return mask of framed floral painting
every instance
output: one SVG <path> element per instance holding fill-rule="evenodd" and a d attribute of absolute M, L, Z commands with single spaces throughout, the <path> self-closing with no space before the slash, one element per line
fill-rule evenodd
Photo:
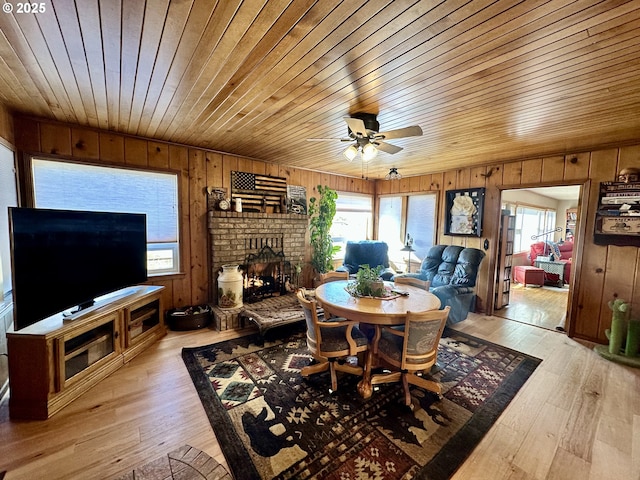
<path fill-rule="evenodd" d="M 482 222 L 485 188 L 469 188 L 471 189 L 450 190 L 446 192 L 446 209 L 445 234 L 455 236 L 471 236 L 480 237 L 482 233 Z"/>

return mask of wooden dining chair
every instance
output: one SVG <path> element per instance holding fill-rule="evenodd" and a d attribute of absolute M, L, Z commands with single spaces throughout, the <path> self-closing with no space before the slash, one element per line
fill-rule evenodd
<path fill-rule="evenodd" d="M 349 280 L 349 273 L 346 271 L 342 272 L 342 271 L 331 271 L 320 274 L 320 280 L 321 284 L 322 284 L 334 281 L 343 280 Z"/>
<path fill-rule="evenodd" d="M 329 370 L 331 377 L 331 387 L 332 391 L 337 391 L 337 371 L 343 372 L 355 375 L 362 375 L 364 369 L 359 365 L 353 365 L 346 361 L 349 356 L 356 356 L 369 348 L 367 338 L 359 329 L 356 322 L 343 319 L 329 319 L 322 322 L 318 319 L 316 299 L 306 297 L 304 289 L 300 289 L 297 294 L 298 300 L 304 311 L 307 327 L 307 345 L 309 350 L 318 363 L 303 367 L 300 374 L 304 377 Z"/>
<path fill-rule="evenodd" d="M 426 280 L 421 280 L 420 278 L 410 277 L 397 276 L 393 278 L 393 283 L 398 285 L 403 284 L 415 286 L 424 290 L 428 291 L 430 286 L 430 281 Z"/>
<path fill-rule="evenodd" d="M 346 271 L 330 271 L 325 273 L 321 273 L 319 277 L 320 279 L 320 283 L 323 284 L 335 281 L 344 280 L 349 280 L 349 273 Z M 333 315 L 328 315 L 328 318 L 339 318 Z M 321 308 L 319 311 L 322 315 L 326 315 Z"/>
<path fill-rule="evenodd" d="M 404 330 L 399 330 L 384 326 L 377 328 L 372 347 L 372 352 L 379 362 L 379 366 L 388 365 L 393 371 L 372 376 L 371 385 L 402 381 L 405 395 L 405 403 L 408 407 L 412 404 L 409 385 L 415 385 L 436 393 L 440 396 L 442 392 L 440 384 L 418 374 L 427 373 L 436 362 L 439 343 L 451 308 L 447 306 L 442 310 L 435 310 L 424 312 L 407 312 Z"/>
<path fill-rule="evenodd" d="M 393 278 L 394 285 L 409 285 L 417 287 L 422 289 L 429 292 L 430 281 L 426 280 L 421 280 L 420 278 L 412 277 L 397 276 Z M 404 330 L 404 325 L 400 326 L 393 327 L 397 330 Z"/>

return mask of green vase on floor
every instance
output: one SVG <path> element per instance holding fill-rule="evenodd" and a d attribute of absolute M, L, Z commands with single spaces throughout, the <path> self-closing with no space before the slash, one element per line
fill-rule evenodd
<path fill-rule="evenodd" d="M 617 299 L 608 302 L 608 307 L 613 311 L 611 328 L 608 332 L 607 336 L 609 340 L 609 353 L 614 354 L 620 354 L 627 331 L 627 327 L 630 310 L 628 303 L 621 299 Z"/>
<path fill-rule="evenodd" d="M 640 320 L 630 320 L 628 324 L 625 352 L 626 357 L 632 357 L 637 356 L 639 352 L 640 340 Z"/>
<path fill-rule="evenodd" d="M 630 304 L 620 299 L 616 299 L 608 302 L 609 308 L 613 311 L 612 318 L 611 328 L 606 330 L 605 334 L 609 341 L 609 345 L 595 345 L 594 350 L 601 356 L 609 360 L 640 369 L 640 320 L 636 319 L 630 319 L 631 309 Z"/>

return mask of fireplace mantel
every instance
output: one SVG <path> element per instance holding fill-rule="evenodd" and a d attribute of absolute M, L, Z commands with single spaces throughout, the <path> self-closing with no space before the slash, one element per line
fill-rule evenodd
<path fill-rule="evenodd" d="M 259 212 L 248 212 L 244 211 L 242 212 L 230 211 L 210 210 L 209 213 L 210 218 L 264 218 L 287 219 L 296 220 L 302 222 L 308 222 L 309 217 L 306 215 L 291 213 L 275 213 L 269 212 L 265 213 Z"/>

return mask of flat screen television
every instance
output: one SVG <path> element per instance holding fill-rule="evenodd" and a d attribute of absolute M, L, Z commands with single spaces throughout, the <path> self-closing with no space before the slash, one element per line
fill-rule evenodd
<path fill-rule="evenodd" d="M 74 308 L 81 309 L 93 305 L 95 298 L 147 280 L 146 255 L 146 214 L 136 214 L 9 207 L 9 211 L 14 311 L 14 329 L 19 330 L 48 317 Z"/>

